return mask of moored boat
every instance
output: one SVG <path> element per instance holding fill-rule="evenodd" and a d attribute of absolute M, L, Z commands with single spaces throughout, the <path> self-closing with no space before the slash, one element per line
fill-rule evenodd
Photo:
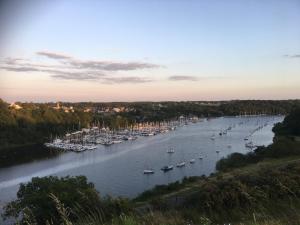
<path fill-rule="evenodd" d="M 185 162 L 181 162 L 177 164 L 176 167 L 180 168 L 185 166 Z"/>
<path fill-rule="evenodd" d="M 173 148 L 171 148 L 167 150 L 167 153 L 171 154 L 176 152 L 175 151 Z"/>
<path fill-rule="evenodd" d="M 167 172 L 171 170 L 173 170 L 173 165 L 167 165 L 169 166 L 165 166 L 161 168 L 162 171 Z"/>
<path fill-rule="evenodd" d="M 154 170 L 150 169 L 147 169 L 142 172 L 145 174 L 154 174 Z"/>

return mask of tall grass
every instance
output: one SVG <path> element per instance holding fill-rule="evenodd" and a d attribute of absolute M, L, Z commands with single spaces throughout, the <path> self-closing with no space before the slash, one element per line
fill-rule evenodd
<path fill-rule="evenodd" d="M 101 211 L 92 209 L 88 211 L 82 211 L 82 213 L 76 222 L 72 222 L 68 217 L 69 211 L 54 195 L 50 195 L 55 204 L 59 215 L 61 223 L 58 225 L 218 225 L 222 224 L 231 225 L 300 225 L 300 209 L 299 205 L 292 204 L 283 205 L 284 210 L 276 208 L 272 209 L 259 209 L 254 212 L 247 215 L 239 221 L 232 222 L 228 221 L 225 223 L 216 223 L 201 214 L 195 210 L 189 210 L 185 209 L 181 210 L 170 210 L 165 212 L 157 211 L 151 211 L 145 214 L 140 215 L 137 213 L 131 213 L 127 215 L 123 214 L 114 217 L 108 221 L 103 217 L 103 213 Z M 36 225 L 32 216 L 29 211 L 29 219 L 26 225 Z M 48 225 L 56 225 L 49 221 L 48 221 Z M 79 205 L 77 210 L 81 210 Z"/>

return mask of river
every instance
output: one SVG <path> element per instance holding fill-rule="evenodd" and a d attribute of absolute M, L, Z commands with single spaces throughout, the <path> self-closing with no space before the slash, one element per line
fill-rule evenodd
<path fill-rule="evenodd" d="M 283 116 L 253 116 L 249 117 L 223 117 L 206 120 L 185 126 L 179 127 L 174 131 L 150 137 L 140 137 L 134 141 L 128 141 L 107 147 L 99 145 L 96 150 L 79 153 L 69 152 L 57 155 L 57 157 L 39 160 L 27 163 L 0 169 L 0 207 L 9 201 L 15 199 L 19 183 L 24 182 L 28 182 L 32 177 L 54 175 L 60 176 L 73 175 L 86 175 L 89 181 L 94 183 L 97 190 L 103 195 L 109 194 L 115 196 L 133 197 L 142 192 L 153 187 L 158 184 L 165 184 L 179 180 L 186 176 L 193 176 L 208 175 L 215 171 L 215 164 L 221 158 L 231 153 L 236 152 L 246 153 L 250 150 L 245 147 L 245 138 L 256 128 L 267 123 L 268 124 L 253 134 L 250 139 L 256 145 L 267 145 L 271 143 L 274 135 L 272 129 L 274 123 L 283 121 Z M 162 172 L 160 168 L 169 164 L 173 164 L 175 169 L 166 173 Z M 151 175 L 143 175 L 143 169 L 151 168 L 155 170 L 155 173 Z M 219 131 L 227 128 L 230 126 L 234 127 L 225 135 L 219 136 Z M 177 163 L 183 160 L 187 162 L 185 167 L 179 168 L 175 167 Z M 166 151 L 171 147 L 175 149 L 175 153 L 169 155 Z M 196 160 L 194 164 L 189 163 L 190 158 Z M 215 133 L 215 141 L 209 138 Z M 203 155 L 203 160 L 198 158 Z"/>

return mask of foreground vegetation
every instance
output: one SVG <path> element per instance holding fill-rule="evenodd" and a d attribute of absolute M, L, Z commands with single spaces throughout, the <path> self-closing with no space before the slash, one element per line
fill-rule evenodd
<path fill-rule="evenodd" d="M 85 178 L 34 178 L 30 184 L 20 186 L 17 200 L 9 204 L 6 209 L 6 215 L 23 215 L 23 219 L 20 224 L 64 224 L 72 224 L 76 225 L 89 224 L 102 225 L 106 224 L 119 225 L 151 224 L 155 225 L 168 224 L 172 225 L 187 224 L 255 224 L 268 224 L 295 225 L 300 223 L 300 158 L 277 159 L 272 161 L 268 161 L 223 173 L 219 173 L 208 177 L 192 178 L 166 186 L 159 186 L 133 200 L 103 197 L 101 199 L 91 184 L 87 184 Z"/>
<path fill-rule="evenodd" d="M 161 185 L 143 193 L 136 198 L 131 200 L 119 198 L 100 197 L 92 185 L 84 177 L 66 178 L 49 177 L 45 178 L 34 178 L 30 183 L 21 185 L 18 194 L 18 199 L 8 204 L 5 210 L 6 216 L 14 216 L 21 219 L 20 224 L 58 224 L 79 225 L 83 224 L 100 225 L 136 225 L 140 224 L 151 225 L 168 225 L 191 224 L 207 225 L 220 224 L 271 225 L 300 225 L 300 150 L 299 133 L 300 109 L 295 109 L 285 119 L 282 123 L 275 126 L 274 130 L 275 134 L 274 143 L 267 147 L 258 149 L 249 155 L 233 155 L 220 161 L 217 166 L 220 171 L 207 177 L 196 177 L 186 178 L 182 181 L 166 185 Z"/>

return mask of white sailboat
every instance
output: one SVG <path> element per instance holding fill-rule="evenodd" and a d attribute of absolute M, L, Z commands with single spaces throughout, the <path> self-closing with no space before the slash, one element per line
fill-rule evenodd
<path fill-rule="evenodd" d="M 173 170 L 173 165 L 167 165 L 169 166 L 165 166 L 160 169 L 164 172 L 167 172 L 171 170 Z"/>
<path fill-rule="evenodd" d="M 150 169 L 146 169 L 142 172 L 145 174 L 154 174 L 154 170 Z"/>
<path fill-rule="evenodd" d="M 171 154 L 175 153 L 175 150 L 173 148 L 169 148 L 167 151 L 167 153 Z"/>
<path fill-rule="evenodd" d="M 195 159 L 191 159 L 189 162 L 191 163 L 189 164 L 194 164 L 195 163 Z"/>
<path fill-rule="evenodd" d="M 180 168 L 185 166 L 186 163 L 184 161 L 179 163 L 175 166 L 179 168 Z"/>

